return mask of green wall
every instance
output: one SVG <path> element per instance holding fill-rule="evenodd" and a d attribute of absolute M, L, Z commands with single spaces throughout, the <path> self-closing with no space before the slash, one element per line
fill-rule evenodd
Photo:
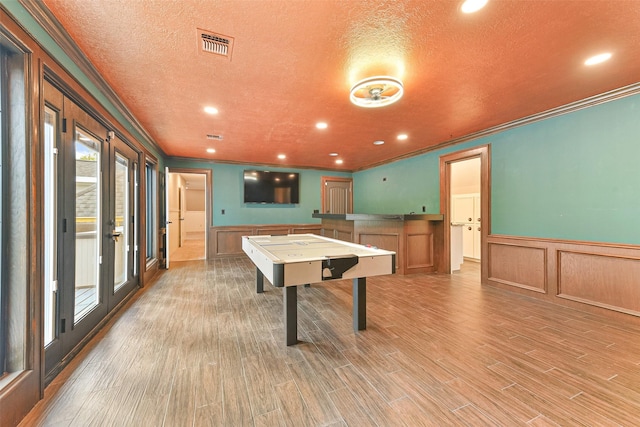
<path fill-rule="evenodd" d="M 354 174 L 354 205 L 357 212 L 370 213 L 417 212 L 425 202 L 429 213 L 439 213 L 439 155 L 469 147 L 487 144 L 491 145 L 491 225 L 493 234 L 617 243 L 640 244 L 640 95 L 634 95 L 531 124 L 511 129 L 458 146 L 418 156 Z"/>
<path fill-rule="evenodd" d="M 359 172 L 353 174 L 354 186 L 354 212 L 360 213 L 379 214 L 421 213 L 424 205 L 426 213 L 440 213 L 439 187 L 439 159 L 440 155 L 477 145 L 475 142 L 458 145 L 454 147 L 428 153 Z"/>
<path fill-rule="evenodd" d="M 169 159 L 165 164 L 170 168 L 195 168 L 212 170 L 213 190 L 213 226 L 225 226 L 249 224 L 291 224 L 320 223 L 311 217 L 314 209 L 321 210 L 321 176 L 330 176 L 349 177 L 350 173 L 345 173 L 322 170 L 318 170 L 287 168 L 274 168 L 251 165 L 236 165 L 217 163 Z M 290 171 L 300 173 L 300 204 L 281 205 L 265 204 L 244 204 L 243 199 L 243 173 L 245 169 L 251 169 L 281 171 Z M 224 208 L 226 214 L 221 214 Z"/>

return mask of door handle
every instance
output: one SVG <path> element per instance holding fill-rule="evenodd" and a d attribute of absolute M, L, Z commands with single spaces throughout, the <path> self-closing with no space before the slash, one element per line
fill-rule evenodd
<path fill-rule="evenodd" d="M 120 232 L 115 231 L 117 230 L 112 230 L 111 235 L 112 239 L 116 242 L 118 241 L 118 238 L 123 234 Z"/>

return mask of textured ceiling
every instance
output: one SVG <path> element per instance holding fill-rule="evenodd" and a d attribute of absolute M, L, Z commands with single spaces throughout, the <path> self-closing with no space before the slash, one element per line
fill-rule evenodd
<path fill-rule="evenodd" d="M 167 155 L 255 164 L 358 170 L 464 136 L 640 81 L 640 1 L 490 1 L 486 7 L 473 15 L 461 14 L 459 1 L 252 0 L 43 0 L 132 113 Z M 367 109 L 350 104 L 348 91 L 356 80 L 378 74 L 390 74 L 404 81 L 405 96 L 395 104 L 383 108 Z M 198 28 L 234 38 L 231 59 L 199 52 Z M 594 67 L 582 65 L 587 57 L 605 51 L 613 52 L 612 60 Z M 214 116 L 202 112 L 207 104 L 220 111 Z M 206 134 L 223 135 L 223 141 L 207 141 Z M 327 130 L 315 129 L 318 121 L 328 122 Z M 409 135 L 405 142 L 395 139 L 400 132 Z M 335 165 L 334 151 L 344 163 Z M 375 140 L 385 140 L 385 145 L 373 146 Z M 212 155 L 204 149 L 216 148 Z"/>

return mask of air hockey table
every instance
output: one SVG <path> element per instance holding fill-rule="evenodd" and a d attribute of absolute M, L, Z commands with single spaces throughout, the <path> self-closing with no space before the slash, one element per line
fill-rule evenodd
<path fill-rule="evenodd" d="M 355 331 L 366 329 L 366 277 L 384 275 L 395 273 L 395 252 L 310 234 L 272 236 L 266 235 L 242 236 L 242 249 L 256 266 L 256 293 L 264 293 L 264 277 L 275 287 L 284 287 L 283 294 L 285 337 L 286 345 L 297 344 L 297 286 L 323 282 L 328 280 L 353 279 L 353 326 Z"/>

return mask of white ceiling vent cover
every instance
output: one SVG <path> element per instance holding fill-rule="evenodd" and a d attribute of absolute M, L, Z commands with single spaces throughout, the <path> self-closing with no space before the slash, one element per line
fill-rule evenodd
<path fill-rule="evenodd" d="M 216 54 L 228 58 L 232 57 L 231 56 L 233 45 L 233 38 L 223 35 L 200 29 L 198 29 L 198 40 L 200 52 Z"/>

